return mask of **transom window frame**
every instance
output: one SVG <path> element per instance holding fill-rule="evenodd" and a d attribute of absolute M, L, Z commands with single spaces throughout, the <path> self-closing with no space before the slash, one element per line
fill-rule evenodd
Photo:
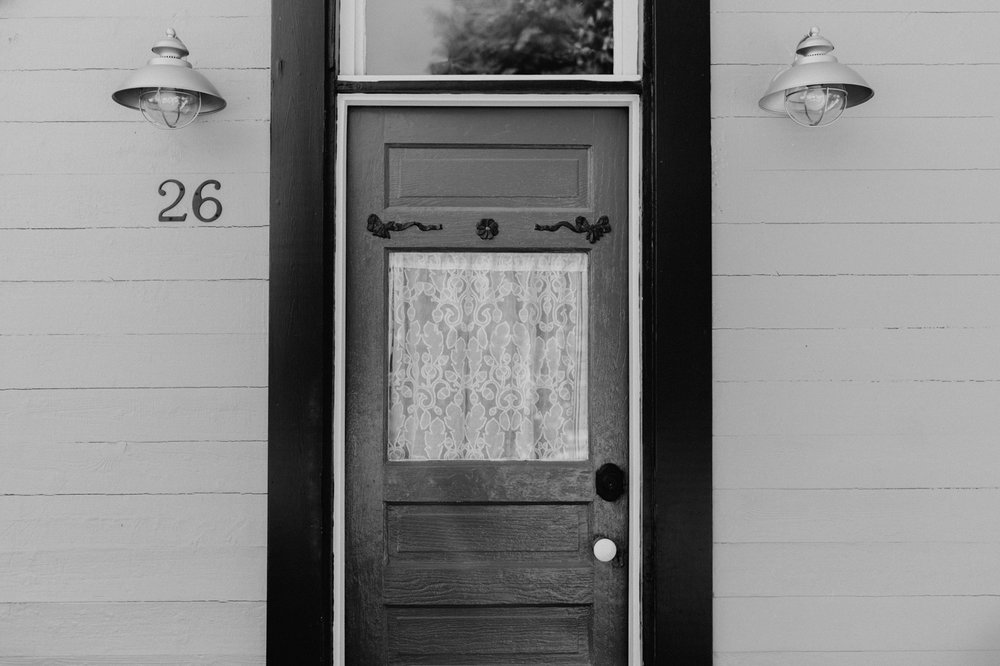
<path fill-rule="evenodd" d="M 366 74 L 366 0 L 339 0 L 338 53 L 339 67 L 338 80 L 351 83 L 374 82 L 450 81 L 599 81 L 609 82 L 641 80 L 641 49 L 642 3 L 637 0 L 614 0 L 613 11 L 613 21 L 614 65 L 612 74 L 528 75 L 412 75 Z"/>

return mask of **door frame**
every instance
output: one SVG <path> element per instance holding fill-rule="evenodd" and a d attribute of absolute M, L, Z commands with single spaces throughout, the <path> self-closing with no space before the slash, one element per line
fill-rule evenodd
<path fill-rule="evenodd" d="M 643 435 L 642 498 L 642 575 L 641 626 L 643 662 L 651 665 L 678 658 L 688 665 L 712 663 L 711 250 L 711 172 L 709 54 L 710 2 L 706 0 L 644 0 L 642 99 L 642 301 Z M 334 289 L 334 208 L 335 100 L 339 94 L 360 88 L 336 83 L 336 0 L 286 0 L 271 3 L 271 167 L 269 322 L 267 652 L 274 663 L 329 664 L 332 657 L 333 563 L 333 407 L 339 400 L 333 383 Z M 563 92 L 635 92 L 630 85 L 563 82 L 554 87 Z M 492 90 L 505 93 L 551 91 L 552 84 L 498 82 Z M 460 83 L 412 83 L 406 90 L 439 94 L 462 87 Z"/>
<path fill-rule="evenodd" d="M 492 108 L 625 108 L 628 113 L 628 236 L 629 370 L 629 451 L 628 474 L 629 483 L 628 570 L 628 664 L 640 666 L 642 651 L 641 619 L 642 543 L 642 428 L 641 424 L 642 330 L 640 283 L 642 264 L 641 221 L 642 117 L 639 96 L 624 94 L 581 95 L 577 94 L 516 95 L 502 94 L 395 94 L 360 93 L 338 95 L 337 100 L 337 130 L 334 163 L 334 220 L 346 221 L 347 144 L 351 107 Z M 345 458 L 346 444 L 344 399 L 334 402 L 332 451 L 333 455 L 333 666 L 344 664 L 345 564 Z M 334 395 L 346 396 L 346 307 L 336 307 L 334 318 Z M 346 303 L 346 255 L 338 251 L 334 258 L 334 303 Z M 337 223 L 335 227 L 334 247 L 346 248 L 346 223 Z"/>

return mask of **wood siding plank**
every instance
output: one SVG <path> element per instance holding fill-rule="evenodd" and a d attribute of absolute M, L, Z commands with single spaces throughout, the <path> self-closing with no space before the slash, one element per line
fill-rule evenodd
<path fill-rule="evenodd" d="M 830 330 L 795 329 L 762 331 L 755 329 L 714 331 L 713 338 L 718 348 L 713 366 L 718 381 L 876 381 L 893 382 L 924 381 L 1000 381 L 1000 330 L 991 328 L 964 329 L 954 328 L 930 328 L 926 329 L 852 329 Z"/>
<path fill-rule="evenodd" d="M 0 655 L 41 658 L 72 657 L 76 655 L 97 655 L 101 658 L 150 655 L 159 658 L 169 654 L 179 661 L 186 661 L 189 655 L 201 660 L 210 655 L 246 655 L 242 658 L 264 654 L 263 640 L 265 628 L 265 603 L 254 602 L 101 603 L 0 603 L 0 624 L 4 629 L 0 641 Z"/>
<path fill-rule="evenodd" d="M 866 435 L 847 434 L 833 435 L 716 436 L 714 448 L 714 471 L 715 487 L 721 489 L 794 487 L 799 488 L 963 488 L 1000 487 L 1000 468 L 996 464 L 996 438 L 990 431 L 977 429 L 958 436 L 916 436 L 904 434 Z"/>
<path fill-rule="evenodd" d="M 1000 599 L 993 597 L 946 597 L 866 598 L 848 597 L 810 598 L 729 598 L 715 601 L 716 649 L 721 652 L 743 651 L 955 651 L 974 650 L 997 651 L 1000 647 L 1000 635 L 996 630 L 997 617 L 1000 612 Z"/>
<path fill-rule="evenodd" d="M 9 574 L 0 578 L 0 596 L 8 603 L 45 602 L 161 601 L 220 600 L 263 601 L 266 597 L 266 548 L 262 546 L 249 547 L 233 545 L 228 547 L 200 547 L 144 549 L 140 547 L 60 550 L 34 550 L 5 553 L 0 557 Z"/>
<path fill-rule="evenodd" d="M 957 13 L 992 13 L 997 11 L 995 2 L 991 0 L 838 0 L 835 6 L 836 12 L 852 14 L 883 13 L 904 13 L 909 14 L 923 12 L 939 13 L 946 11 Z M 797 14 L 820 13 L 829 13 L 835 9 L 827 0 L 770 0 L 751 2 L 744 0 L 712 0 L 711 9 L 713 13 L 793 13 Z"/>
<path fill-rule="evenodd" d="M 262 440 L 266 438 L 266 405 L 267 391 L 265 387 L 245 388 L 198 388 L 49 389 L 0 391 L 0 442 L 15 441 L 36 443 L 42 445 L 54 442 L 102 441 L 227 440 Z"/>
<path fill-rule="evenodd" d="M 164 178 L 182 176 L 189 171 L 229 173 L 233 171 L 266 173 L 268 169 L 269 123 L 262 121 L 228 121 L 223 113 L 200 120 L 178 133 L 161 131 L 144 121 L 135 111 L 109 103 L 109 119 L 122 122 L 92 123 L 53 122 L 43 123 L 0 123 L 0 140 L 6 148 L 0 154 L 0 174 L 82 174 L 162 174 Z M 153 191 L 149 197 L 153 211 L 168 205 Z M 44 153 L 45 159 L 35 158 Z"/>
<path fill-rule="evenodd" d="M 990 650 L 916 651 L 888 651 L 866 652 L 854 650 L 837 652 L 745 652 L 715 653 L 714 666 L 995 666 L 1000 660 L 1000 651 Z"/>
<path fill-rule="evenodd" d="M 887 489 L 805 490 L 783 489 L 715 490 L 715 539 L 717 543 L 779 543 L 932 542 L 979 543 L 1000 541 L 1000 488 L 976 489 Z"/>
<path fill-rule="evenodd" d="M 1000 327 L 1000 311 L 996 307 L 996 294 L 1000 292 L 1000 278 L 992 276 L 911 276 L 717 277 L 713 278 L 714 320 L 715 328 L 869 328 Z"/>
<path fill-rule="evenodd" d="M 267 442 L 262 440 L 234 441 L 180 441 L 164 442 L 106 441 L 84 442 L 37 442 L 10 440 L 0 443 L 0 455 L 5 463 L 0 468 L 0 486 L 5 494 L 18 495 L 140 494 L 235 493 L 263 493 L 267 492 L 266 475 Z"/>
<path fill-rule="evenodd" d="M 786 224 L 740 224 L 714 228 L 714 248 L 717 271 L 732 275 L 1000 275 L 1000 224 L 945 225 L 909 224 Z"/>
<path fill-rule="evenodd" d="M 992 117 L 964 118 L 921 118 L 851 117 L 849 122 L 839 122 L 818 132 L 807 132 L 784 117 L 769 115 L 765 117 L 715 119 L 712 124 L 715 165 L 736 172 L 817 170 L 821 172 L 832 170 L 862 171 L 907 170 L 1000 170 L 1000 155 L 992 149 L 1000 137 L 1000 128 Z M 825 198 L 812 207 L 844 205 L 835 198 Z M 914 137 L 933 137 L 933 140 L 915 140 Z"/>
<path fill-rule="evenodd" d="M 150 49 L 168 27 L 174 27 L 181 39 L 192 52 L 188 59 L 195 68 L 267 68 L 269 58 L 269 24 L 267 15 L 249 16 L 215 16 L 205 21 L 204 11 L 183 21 L 161 19 L 152 21 L 149 14 L 132 11 L 120 17 L 94 16 L 82 4 L 78 4 L 73 17 L 23 18 L 4 18 L 4 29 L 15 48 L 6 48 L 0 70 L 64 70 L 70 65 L 77 69 L 114 69 L 131 70 L 144 65 L 151 56 Z M 68 59 L 65 49 L 53 48 L 53 44 L 73 45 L 72 58 Z M 100 33 L 102 39 L 87 39 L 83 37 Z M 163 15 L 158 9 L 151 16 Z"/>
<path fill-rule="evenodd" d="M 894 11 L 890 12 L 845 12 L 827 4 L 825 11 L 776 13 L 764 12 L 714 13 L 711 20 L 713 36 L 753 35 L 743 39 L 712 39 L 710 59 L 713 64 L 730 63 L 788 66 L 797 43 L 814 25 L 821 27 L 823 35 L 836 45 L 835 56 L 846 65 L 859 68 L 868 63 L 879 64 L 886 63 L 920 65 L 928 63 L 976 64 L 1000 62 L 991 36 L 1000 31 L 1000 14 L 995 11 L 964 13 L 951 10 L 951 6 L 941 2 L 935 12 Z M 764 8 L 761 3 L 747 3 L 746 8 Z M 765 75 L 767 79 L 774 75 L 775 71 Z"/>
<path fill-rule="evenodd" d="M 745 382 L 716 384 L 715 426 L 717 435 L 898 435 L 954 439 L 975 438 L 979 432 L 995 432 L 1000 426 L 1000 415 L 996 410 L 997 384 L 993 382 L 952 382 L 920 381 L 908 383 L 851 381 L 845 382 Z"/>
<path fill-rule="evenodd" d="M 242 228 L 217 228 L 209 226 L 174 228 L 164 225 L 154 229 L 64 229 L 0 230 L 0 242 L 10 257 L 0 265 L 0 281 L 174 280 L 266 280 L 268 276 L 268 231 L 266 227 Z"/>
<path fill-rule="evenodd" d="M 713 218 L 716 225 L 741 224 L 801 224 L 824 223 L 863 224 L 938 224 L 943 226 L 958 223 L 993 224 L 1000 221 L 993 198 L 982 195 L 996 185 L 997 173 L 992 170 L 857 170 L 763 171 L 722 169 L 716 175 L 716 189 L 713 199 Z M 780 188 L 780 205 L 776 205 L 775 188 Z M 849 205 L 829 204 L 836 201 L 850 201 Z"/>
<path fill-rule="evenodd" d="M 162 3 L 157 0 L 101 0 L 97 2 L 68 2 L 64 0 L 5 0 L 4 18 L 78 18 L 82 16 L 114 18 L 130 17 L 145 18 L 158 15 L 162 10 Z M 216 17 L 239 16 L 255 16 L 267 19 L 270 14 L 270 0 L 213 0 L 210 4 L 200 0 L 174 0 L 171 4 L 171 13 L 176 17 L 185 19 L 209 20 Z"/>
<path fill-rule="evenodd" d="M 0 389 L 160 387 L 178 387 L 266 386 L 267 338 L 263 335 L 186 335 L 105 336 L 0 336 Z"/>
<path fill-rule="evenodd" d="M 726 543 L 715 545 L 715 597 L 746 597 L 907 596 L 1000 596 L 1000 573 L 996 566 L 1000 553 L 1000 543 Z"/>
<path fill-rule="evenodd" d="M 264 546 L 266 530 L 265 496 L 260 494 L 201 493 L 182 495 L 68 495 L 0 496 L 0 531 L 5 537 L 0 543 L 0 553 L 6 555 L 35 552 L 120 551 L 123 555 L 131 550 L 190 548 L 213 549 L 225 548 L 256 549 Z"/>
<path fill-rule="evenodd" d="M 268 283 L 263 281 L 106 282 L 36 283 L 0 283 L 0 335 L 209 334 L 265 334 L 267 330 L 267 303 Z"/>

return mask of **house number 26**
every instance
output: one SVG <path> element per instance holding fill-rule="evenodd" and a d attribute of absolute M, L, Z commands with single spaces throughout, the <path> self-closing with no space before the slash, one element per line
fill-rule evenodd
<path fill-rule="evenodd" d="M 221 190 L 221 183 L 216 180 L 206 180 L 199 185 L 193 194 L 191 203 L 192 211 L 197 219 L 203 222 L 213 222 L 220 217 L 223 209 L 220 201 L 213 197 L 201 195 L 204 187 L 211 185 L 217 190 Z M 160 196 L 169 196 L 165 186 L 172 183 L 177 189 L 177 194 L 173 202 L 159 212 L 158 221 L 165 222 L 182 222 L 186 220 L 187 212 L 180 215 L 168 215 L 167 213 L 176 207 L 181 201 L 185 194 L 185 186 L 179 181 L 175 179 L 168 179 L 160 184 L 158 190 Z M 204 207 L 206 203 L 213 204 L 209 211 L 214 211 L 210 218 L 204 215 Z"/>

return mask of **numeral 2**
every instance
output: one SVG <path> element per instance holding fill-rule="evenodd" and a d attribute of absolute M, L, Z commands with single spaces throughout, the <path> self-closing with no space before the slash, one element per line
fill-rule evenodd
<path fill-rule="evenodd" d="M 166 213 L 179 204 L 185 193 L 185 187 L 180 181 L 173 179 L 169 179 L 160 184 L 158 191 L 161 196 L 166 196 L 167 192 L 165 191 L 164 186 L 169 183 L 174 183 L 178 188 L 178 193 L 176 199 L 166 207 L 160 211 L 158 221 L 165 222 L 182 222 L 186 220 L 188 214 L 176 215 L 166 215 Z"/>

